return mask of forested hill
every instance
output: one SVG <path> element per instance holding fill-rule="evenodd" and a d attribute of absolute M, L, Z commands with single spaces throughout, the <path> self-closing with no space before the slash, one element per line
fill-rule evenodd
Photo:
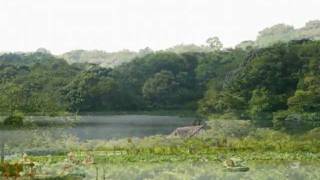
<path fill-rule="evenodd" d="M 278 24 L 264 29 L 260 31 L 255 41 L 250 40 L 242 42 L 235 47 L 244 49 L 261 48 L 270 46 L 280 42 L 288 42 L 294 40 L 310 39 L 311 40 L 320 40 L 320 21 L 318 20 L 308 21 L 302 28 L 296 28 L 290 25 L 284 24 Z M 96 50 L 89 51 L 85 50 L 76 50 L 65 53 L 59 56 L 60 57 L 65 59 L 69 63 L 91 63 L 98 64 L 104 67 L 110 67 L 112 68 L 131 61 L 132 60 L 137 57 L 141 57 L 149 53 L 153 53 L 153 50 L 147 47 L 142 49 L 137 52 L 126 50 L 115 52 L 108 52 Z M 208 53 L 213 51 L 211 45 L 213 41 L 219 42 L 222 47 L 222 42 L 216 41 L 215 37 L 207 40 L 206 44 L 199 45 L 193 44 L 182 44 L 171 47 L 162 51 L 168 52 L 172 52 L 180 54 L 190 52 Z"/>
<path fill-rule="evenodd" d="M 314 40 L 320 40 L 320 20 L 314 20 L 307 22 L 304 26 L 300 28 L 296 28 L 290 25 L 284 24 L 278 24 L 271 27 L 266 28 L 259 32 L 259 34 L 256 39 L 255 41 L 244 41 L 238 45 L 237 46 L 237 47 L 242 48 L 248 48 L 253 47 L 258 48 L 267 47 L 276 43 L 283 42 L 288 42 L 294 40 L 301 40 L 305 39 Z"/>
<path fill-rule="evenodd" d="M 111 69 L 92 64 L 82 63 L 69 64 L 64 60 L 43 52 L 21 54 L 4 54 L 0 56 L 0 107 L 2 112 L 20 111 L 26 113 L 33 113 L 50 114 L 65 111 L 94 111 L 155 110 L 164 109 L 175 110 L 180 109 L 197 110 L 202 116 L 207 117 L 214 115 L 228 115 L 242 119 L 250 119 L 258 125 L 293 129 L 298 125 L 306 123 L 306 126 L 319 126 L 320 98 L 320 41 L 301 40 L 278 44 L 265 48 L 246 50 L 240 48 L 205 52 L 176 53 L 172 52 L 151 52 L 135 58 L 131 61 Z"/>
<path fill-rule="evenodd" d="M 59 56 L 60 57 L 65 59 L 69 64 L 76 63 L 88 63 L 97 64 L 103 67 L 112 68 L 131 61 L 136 58 L 141 57 L 154 52 L 153 50 L 148 47 L 141 49 L 137 52 L 126 50 L 115 52 L 108 52 L 97 50 L 88 51 L 86 50 L 76 50 L 65 53 Z M 188 44 L 186 45 L 182 44 L 174 46 L 164 50 L 158 52 L 171 52 L 179 54 L 194 52 L 193 53 L 199 52 L 197 53 L 207 53 L 215 50 L 211 45 L 215 45 L 220 49 L 222 48 L 222 44 L 218 38 L 214 37 L 207 40 L 207 44 L 199 46 L 194 44 Z"/>
<path fill-rule="evenodd" d="M 34 112 L 39 112 L 44 114 L 62 111 L 99 111 L 122 110 L 146 110 L 169 109 L 185 109 L 196 110 L 198 99 L 201 99 L 206 88 L 206 84 L 213 78 L 222 80 L 227 72 L 237 67 L 240 62 L 244 59 L 246 52 L 241 49 L 226 51 L 219 51 L 207 53 L 188 53 L 178 54 L 171 52 L 161 52 L 149 53 L 144 56 L 138 57 L 129 62 L 116 67 L 112 69 L 102 67 L 94 64 L 80 63 L 69 64 L 64 60 L 43 52 L 11 54 L 4 54 L 0 56 L 0 67 L 1 95 L 0 107 L 3 112 L 22 111 L 27 113 Z"/>
<path fill-rule="evenodd" d="M 25 66 L 32 66 L 36 64 L 49 64 L 61 62 L 59 63 L 65 63 L 65 60 L 60 58 L 57 58 L 49 53 L 39 52 L 34 52 L 32 53 L 5 53 L 0 55 L 0 64 L 3 65 Z"/>

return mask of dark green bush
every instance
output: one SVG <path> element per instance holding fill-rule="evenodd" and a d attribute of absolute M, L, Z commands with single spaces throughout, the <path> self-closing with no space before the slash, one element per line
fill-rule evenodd
<path fill-rule="evenodd" d="M 16 127 L 23 126 L 23 119 L 24 119 L 23 115 L 17 114 L 13 114 L 15 115 L 11 115 L 4 120 L 3 124 L 6 126 L 12 126 Z"/>
<path fill-rule="evenodd" d="M 278 130 L 279 130 L 284 128 L 285 121 L 288 116 L 290 113 L 288 111 L 284 110 L 285 111 L 280 111 L 273 113 L 273 120 L 272 120 L 274 128 Z"/>
<path fill-rule="evenodd" d="M 307 132 L 304 136 L 305 139 L 316 139 L 316 140 L 320 139 L 320 128 L 318 127 L 319 128 L 315 128 Z"/>
<path fill-rule="evenodd" d="M 257 112 L 259 113 L 255 113 L 250 115 L 251 119 L 253 125 L 257 127 L 263 127 L 261 128 L 272 127 L 273 125 L 272 120 L 273 116 L 271 112 Z"/>
<path fill-rule="evenodd" d="M 293 113 L 289 111 L 279 111 L 273 114 L 273 124 L 275 129 L 280 130 L 284 130 L 288 132 L 305 132 L 314 128 L 320 127 L 320 117 L 318 113 Z"/>

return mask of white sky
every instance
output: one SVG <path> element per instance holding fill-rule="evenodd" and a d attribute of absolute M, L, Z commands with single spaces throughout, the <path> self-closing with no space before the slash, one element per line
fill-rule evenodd
<path fill-rule="evenodd" d="M 209 36 L 219 36 L 225 46 L 233 46 L 244 40 L 255 39 L 259 31 L 266 27 L 280 23 L 284 23 L 300 27 L 310 20 L 320 19 L 320 0 L 0 0 L 0 51 L 33 51 L 40 47 L 44 47 L 55 53 L 62 53 L 74 49 L 99 49 L 109 51 L 114 51 L 124 49 L 137 50 L 148 46 L 155 50 L 167 48 L 174 45 L 184 43 L 203 44 Z"/>

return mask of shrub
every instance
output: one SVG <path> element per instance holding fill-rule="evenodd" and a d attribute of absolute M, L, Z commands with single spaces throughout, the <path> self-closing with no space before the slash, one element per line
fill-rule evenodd
<path fill-rule="evenodd" d="M 279 111 L 273 114 L 273 124 L 275 129 L 281 129 L 289 132 L 296 133 L 306 132 L 307 131 L 320 126 L 320 118 L 318 113 L 291 113 L 288 111 Z"/>
<path fill-rule="evenodd" d="M 274 128 L 278 130 L 283 129 L 284 127 L 285 121 L 289 114 L 289 112 L 287 111 L 280 111 L 273 113 L 273 120 L 272 120 Z"/>
<path fill-rule="evenodd" d="M 17 179 L 17 177 L 19 177 L 21 172 L 23 171 L 23 165 L 21 164 L 15 163 L 17 164 L 15 164 L 4 163 L 0 165 L 0 171 L 2 175 L 2 176 L 7 177 L 6 180 L 9 177 L 16 177 L 13 179 Z"/>
<path fill-rule="evenodd" d="M 252 138 L 259 141 L 265 140 L 269 140 L 275 142 L 275 141 L 289 139 L 290 136 L 287 134 L 283 132 L 276 131 L 271 129 L 263 128 L 259 128 L 254 131 L 251 131 L 249 135 L 247 136 L 250 138 Z"/>
<path fill-rule="evenodd" d="M 259 128 L 266 128 L 271 127 L 273 126 L 272 121 L 273 116 L 271 112 L 256 112 L 258 113 L 251 114 L 251 120 L 253 125 Z"/>
<path fill-rule="evenodd" d="M 211 120 L 206 122 L 208 126 L 208 130 L 202 135 L 201 136 L 205 138 L 212 138 L 214 139 L 222 137 L 237 137 L 239 138 L 247 136 L 253 128 L 250 123 L 250 121 L 242 120 Z"/>
<path fill-rule="evenodd" d="M 320 127 L 320 113 L 303 113 L 302 117 L 303 117 L 305 123 L 307 128 L 311 129 L 313 128 Z"/>
<path fill-rule="evenodd" d="M 4 120 L 3 124 L 6 126 L 12 126 L 16 127 L 23 126 L 23 120 L 24 118 L 22 114 L 14 114 L 12 115 L 11 115 Z"/>
<path fill-rule="evenodd" d="M 312 139 L 316 140 L 320 139 L 320 128 L 315 128 L 307 132 L 304 136 L 305 139 L 311 139 L 312 141 Z"/>

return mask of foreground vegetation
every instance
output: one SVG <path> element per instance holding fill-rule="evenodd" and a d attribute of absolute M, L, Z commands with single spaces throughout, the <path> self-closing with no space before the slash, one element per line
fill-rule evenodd
<path fill-rule="evenodd" d="M 168 179 L 234 179 L 256 179 L 256 178 L 264 180 L 271 179 L 305 179 L 310 180 L 319 178 L 319 163 L 315 162 L 302 162 L 300 163 L 296 161 L 291 162 L 271 161 L 266 162 L 264 161 L 251 161 L 246 163 L 250 168 L 250 172 L 226 172 L 220 163 L 212 162 L 192 162 L 188 161 L 180 162 L 146 163 L 147 162 L 137 163 L 119 163 L 121 164 L 108 163 L 89 165 L 75 165 L 71 166 L 65 171 L 62 170 L 68 165 L 73 164 L 68 161 L 64 163 L 60 161 L 59 163 L 55 163 L 47 164 L 42 167 L 42 171 L 52 175 L 57 179 L 125 179 L 159 179 L 163 180 Z M 55 176 L 52 174 L 60 174 L 60 176 Z M 68 173 L 70 175 L 64 175 Z"/>
<path fill-rule="evenodd" d="M 58 176 L 67 178 L 67 176 L 79 177 L 80 179 L 84 177 L 88 178 L 103 177 L 124 178 L 129 176 L 134 171 L 133 167 L 139 165 L 139 175 L 135 176 L 138 179 L 149 174 L 153 178 L 170 177 L 178 179 L 182 177 L 190 178 L 194 176 L 223 177 L 231 176 L 236 177 L 260 177 L 259 174 L 265 174 L 269 171 L 273 172 L 277 169 L 276 174 L 271 174 L 265 177 L 284 177 L 290 174 L 296 174 L 312 178 L 319 177 L 318 173 L 311 171 L 319 167 L 320 153 L 320 144 L 318 140 L 320 136 L 320 129 L 315 129 L 299 135 L 281 132 L 266 128 L 255 128 L 249 121 L 231 120 L 212 120 L 207 122 L 207 130 L 197 136 L 190 138 L 185 138 L 161 135 L 142 138 L 128 138 L 124 139 L 107 141 L 103 140 L 92 140 L 83 142 L 71 137 L 66 140 L 64 136 L 50 138 L 50 134 L 46 134 L 42 140 L 38 134 L 32 134 L 38 138 L 31 137 L 29 142 L 19 142 L 17 146 L 12 147 L 12 152 L 16 151 L 15 155 L 9 157 L 6 161 L 12 164 L 21 162 L 22 155 L 19 155 L 21 148 L 27 150 L 30 143 L 32 148 L 38 147 L 42 150 L 33 149 L 28 156 L 23 158 L 35 164 L 35 175 L 46 174 L 52 177 Z M 240 158 L 250 169 L 250 173 L 226 173 L 222 163 L 231 158 Z M 195 170 L 188 173 L 184 176 L 180 176 L 183 168 L 195 168 Z M 122 174 L 120 170 L 125 170 L 128 169 L 128 173 Z M 210 168 L 216 170 L 211 173 L 208 172 Z M 270 163 L 277 164 L 272 167 Z M 173 165 L 177 168 L 169 168 Z"/>

